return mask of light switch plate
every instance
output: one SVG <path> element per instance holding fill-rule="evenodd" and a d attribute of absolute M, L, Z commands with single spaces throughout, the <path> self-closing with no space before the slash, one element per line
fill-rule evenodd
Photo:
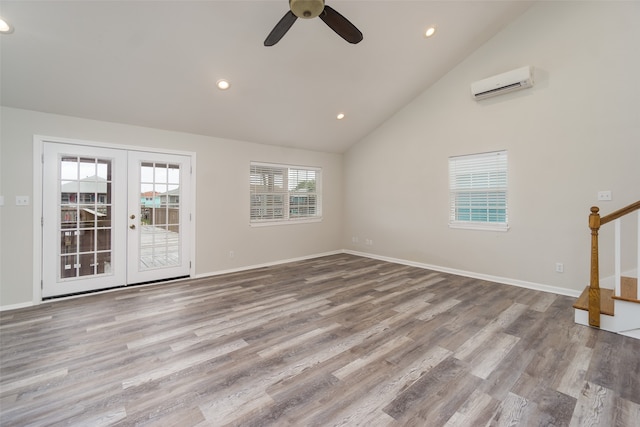
<path fill-rule="evenodd" d="M 16 206 L 24 206 L 29 205 L 29 196 L 16 196 Z"/>
<path fill-rule="evenodd" d="M 0 196 L 0 206 L 4 206 L 4 196 Z"/>
<path fill-rule="evenodd" d="M 597 195 L 599 201 L 611 201 L 612 199 L 612 194 L 610 190 L 605 190 L 607 191 L 599 191 Z"/>

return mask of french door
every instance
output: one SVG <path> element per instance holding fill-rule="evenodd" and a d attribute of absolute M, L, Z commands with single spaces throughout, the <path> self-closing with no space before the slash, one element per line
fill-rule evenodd
<path fill-rule="evenodd" d="M 186 156 L 59 143 L 45 142 L 43 162 L 43 278 L 42 295 L 46 298 L 190 275 L 190 157 Z"/>

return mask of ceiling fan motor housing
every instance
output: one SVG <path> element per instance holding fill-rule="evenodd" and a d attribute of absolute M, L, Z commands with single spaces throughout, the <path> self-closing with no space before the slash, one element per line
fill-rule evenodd
<path fill-rule="evenodd" d="M 289 0 L 290 10 L 299 18 L 307 19 L 314 18 L 320 15 L 324 9 L 324 0 Z"/>

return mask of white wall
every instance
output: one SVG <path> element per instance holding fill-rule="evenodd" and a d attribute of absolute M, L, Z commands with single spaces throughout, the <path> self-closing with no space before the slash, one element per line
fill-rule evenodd
<path fill-rule="evenodd" d="M 110 143 L 191 151 L 197 152 L 197 274 L 205 274 L 347 248 L 356 251 L 513 280 L 574 290 L 582 288 L 588 281 L 589 237 L 587 218 L 590 205 L 600 205 L 605 214 L 640 198 L 640 63 L 638 52 L 640 2 L 540 2 L 378 129 L 342 156 L 53 115 L 9 108 L 0 109 L 0 194 L 5 196 L 5 205 L 0 208 L 0 307 L 32 302 L 33 260 L 33 215 L 31 207 L 15 207 L 15 195 L 33 195 L 33 134 Z M 449 156 L 501 149 L 509 150 L 510 230 L 505 233 L 448 229 L 447 160 Z M 257 228 L 248 227 L 247 167 L 251 160 L 321 166 L 324 172 L 324 221 L 316 224 Z M 469 82 L 528 64 L 536 67 L 536 87 L 478 103 L 469 99 Z M 613 190 L 613 202 L 596 202 L 597 190 Z M 605 274 L 611 271 L 610 256 L 604 256 L 600 265 Z M 554 273 L 554 262 L 564 262 L 565 274 Z M 611 228 L 600 237 L 604 245 L 611 244 Z M 235 250 L 235 259 L 228 258 L 228 250 Z M 436 37 L 447 37 L 445 28 Z"/>
<path fill-rule="evenodd" d="M 501 278 L 574 290 L 581 289 L 588 284 L 590 236 L 587 219 L 591 205 L 598 205 L 605 214 L 640 199 L 640 50 L 640 2 L 539 2 L 519 18 L 345 155 L 345 246 L 351 250 Z M 507 233 L 453 229 L 448 228 L 448 156 L 508 149 L 509 161 L 509 212 L 511 229 Z M 479 102 L 470 99 L 470 82 L 526 65 L 534 65 L 537 79 L 534 88 Z M 612 190 L 613 202 L 597 202 L 598 190 Z M 612 275 L 611 256 L 601 257 L 601 272 Z M 601 233 L 603 246 L 610 245 L 613 226 Z M 555 262 L 564 262 L 565 273 L 554 272 Z M 636 251 L 627 251 L 626 268 Z M 437 37 L 447 37 L 446 30 L 441 28 Z"/>
<path fill-rule="evenodd" d="M 30 195 L 33 199 L 33 136 L 38 135 L 135 146 L 196 152 L 197 161 L 196 226 L 196 274 L 201 275 L 334 251 L 341 249 L 342 199 L 342 155 L 269 146 L 237 141 L 62 116 L 2 107 L 0 119 L 1 160 L 0 193 L 5 196 L 5 205 L 0 208 L 1 233 L 0 292 L 0 308 L 31 303 L 33 296 L 33 206 L 15 206 L 15 195 Z M 264 227 L 249 227 L 248 171 L 251 160 L 257 161 L 314 166 L 323 168 L 323 222 L 317 223 Z M 231 250 L 236 254 L 233 259 L 228 256 Z"/>

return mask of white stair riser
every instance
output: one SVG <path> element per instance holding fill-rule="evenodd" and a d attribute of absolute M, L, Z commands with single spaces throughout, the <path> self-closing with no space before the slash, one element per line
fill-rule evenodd
<path fill-rule="evenodd" d="M 615 332 L 614 327 L 614 321 L 615 317 L 603 314 L 600 314 L 600 329 Z M 588 312 L 587 310 L 574 309 L 574 319 L 575 323 L 581 324 L 589 327 Z"/>
<path fill-rule="evenodd" d="M 640 339 L 640 332 L 634 333 L 627 333 L 625 332 L 640 331 L 640 304 L 636 303 L 618 300 L 614 300 L 615 310 L 615 316 L 601 314 L 600 319 L 600 329 L 617 333 L 623 333 L 628 336 L 632 336 Z M 589 326 L 588 315 L 588 311 L 584 310 L 574 309 L 574 319 L 576 323 Z"/>
<path fill-rule="evenodd" d="M 637 339 L 640 339 L 640 329 L 636 329 L 628 331 L 620 332 L 619 333 L 619 334 Z"/>
<path fill-rule="evenodd" d="M 640 304 L 632 302 L 618 300 L 614 300 L 615 308 L 615 318 L 619 319 L 617 323 L 617 331 L 626 331 L 640 328 Z"/>

